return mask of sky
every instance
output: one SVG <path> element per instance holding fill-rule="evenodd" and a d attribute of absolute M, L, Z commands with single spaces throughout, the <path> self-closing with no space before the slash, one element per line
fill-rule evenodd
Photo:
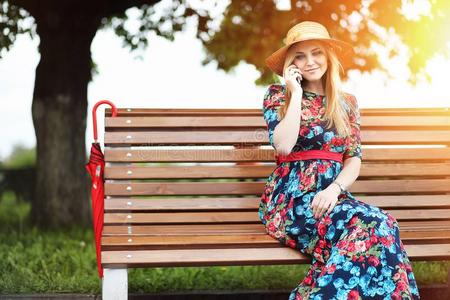
<path fill-rule="evenodd" d="M 175 35 L 175 40 L 171 42 L 154 34 L 150 35 L 148 49 L 131 54 L 128 49 L 122 48 L 122 41 L 109 29 L 99 30 L 90 46 L 93 58 L 98 67 L 98 73 L 88 85 L 88 126 L 86 132 L 86 152 L 93 140 L 91 110 L 96 102 L 103 99 L 111 100 L 117 107 L 144 108 L 253 108 L 260 109 L 266 88 L 254 84 L 259 75 L 254 66 L 242 62 L 229 73 L 217 69 L 215 62 L 205 66 L 200 65 L 204 54 L 201 43 L 195 38 L 194 23 L 190 22 L 185 31 Z M 379 71 L 362 74 L 358 71 L 350 71 L 348 81 L 344 83 L 344 90 L 355 95 L 361 108 L 384 107 L 450 107 L 450 95 L 447 82 L 450 60 L 443 57 L 436 57 L 429 62 L 426 70 L 433 78 L 432 83 L 420 82 L 415 88 L 406 82 L 410 70 L 406 66 L 408 52 L 399 45 L 401 51 L 398 57 L 388 59 L 383 48 L 378 45 L 373 46 L 380 54 L 381 60 L 389 71 L 389 76 Z M 16 143 L 29 147 L 34 146 L 36 142 L 31 114 L 31 107 L 36 67 L 40 58 L 37 48 L 40 39 L 31 40 L 28 36 L 19 36 L 13 47 L 0 61 L 0 160 L 7 157 Z M 103 134 L 103 106 L 98 109 L 98 120 L 99 138 Z M 399 43 L 394 37 L 388 37 L 392 44 Z M 142 60 L 135 58 L 138 53 L 142 56 Z"/>

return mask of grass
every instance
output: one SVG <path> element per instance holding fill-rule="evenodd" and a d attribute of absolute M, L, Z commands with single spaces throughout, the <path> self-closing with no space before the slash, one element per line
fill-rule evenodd
<path fill-rule="evenodd" d="M 12 194 L 4 194 L 0 200 L 0 281 L 0 294 L 41 293 L 77 293 L 96 294 L 100 293 L 100 281 L 97 275 L 94 244 L 92 230 L 85 230 L 78 228 L 61 231 L 41 231 L 31 226 L 28 222 L 30 207 L 28 203 L 17 203 Z M 307 265 L 285 265 L 281 266 L 248 266 L 214 267 L 158 268 L 134 269 L 129 270 L 129 293 L 153 293 L 166 291 L 260 289 L 282 289 L 291 290 L 302 280 L 307 270 Z M 447 279 L 447 270 L 450 266 L 450 262 L 413 262 L 413 267 L 418 283 L 444 283 Z"/>

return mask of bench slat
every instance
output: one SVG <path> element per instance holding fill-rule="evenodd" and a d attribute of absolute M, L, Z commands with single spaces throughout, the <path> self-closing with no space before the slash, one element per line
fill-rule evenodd
<path fill-rule="evenodd" d="M 111 130 L 117 128 L 125 129 L 128 128 L 148 129 L 153 128 L 196 128 L 221 127 L 225 128 L 234 127 L 252 127 L 257 128 L 266 127 L 262 115 L 255 115 L 217 116 L 212 116 L 208 115 L 204 116 L 185 116 L 175 115 L 169 116 L 153 115 L 150 116 L 107 117 L 105 120 L 105 130 Z M 445 124 L 445 117 L 438 116 L 434 121 L 438 124 Z M 443 118 L 440 122 L 439 118 Z"/>
<path fill-rule="evenodd" d="M 155 213 L 151 214 L 147 213 L 105 213 L 104 218 L 104 224 L 120 224 L 127 223 L 131 224 L 148 223 L 160 224 L 169 223 L 205 223 L 228 222 L 240 223 L 245 222 L 255 222 L 259 220 L 256 212 L 252 211 L 253 212 L 217 212 L 211 213 L 207 212 L 189 213 L 182 212 L 178 213 Z"/>
<path fill-rule="evenodd" d="M 268 144 L 268 134 L 267 130 L 244 128 L 246 129 L 228 130 L 196 130 L 186 131 L 185 129 L 165 131 L 149 131 L 143 132 L 139 131 L 109 132 L 105 132 L 104 140 L 105 146 L 140 145 L 148 146 L 165 145 L 174 145 L 215 144 L 222 145 L 245 144 L 263 145 Z M 416 130 L 412 131 L 406 130 L 361 130 L 361 138 L 366 145 L 374 144 L 383 145 L 415 144 L 420 143 L 433 145 L 434 144 L 450 144 L 450 130 Z"/>
<path fill-rule="evenodd" d="M 236 235 L 255 234 L 266 234 L 264 227 L 260 222 L 256 224 L 210 224 L 206 225 L 202 224 L 164 225 L 132 225 L 128 224 L 120 225 L 110 225 L 106 224 L 103 231 L 103 235 L 106 236 L 131 235 L 136 236 L 140 235 L 157 236 L 186 235 L 227 235 L 232 234 Z M 428 220 L 412 221 L 398 220 L 401 231 L 407 231 L 411 232 L 415 231 L 419 232 L 426 231 L 446 231 L 450 230 L 450 220 Z"/>
<path fill-rule="evenodd" d="M 209 115 L 220 116 L 231 116 L 244 115 L 249 116 L 253 115 L 257 116 L 261 116 L 261 108 L 249 109 L 244 109 L 234 108 L 232 109 L 222 108 L 145 108 L 117 108 L 118 114 L 120 116 L 135 116 L 139 115 L 144 116 L 159 116 L 163 114 L 166 116 L 205 116 Z M 366 115 L 389 116 L 396 115 L 403 116 L 407 115 L 416 116 L 424 115 L 431 116 L 441 115 L 445 116 L 450 114 L 450 110 L 449 107 L 425 107 L 421 108 L 413 107 L 415 108 L 407 107 L 393 107 L 391 108 L 360 108 L 361 115 Z M 112 113 L 111 108 L 105 108 L 105 117 L 111 117 Z"/>
<path fill-rule="evenodd" d="M 310 262 L 310 258 L 302 254 L 297 250 L 280 245 L 280 248 L 250 248 L 228 249 L 220 249 L 213 251 L 209 249 L 162 250 L 124 251 L 102 251 L 102 263 L 103 267 L 107 267 L 111 266 L 116 267 L 120 266 L 127 267 L 165 267 L 188 266 L 252 265 L 289 264 L 307 263 Z M 423 245 L 405 245 L 406 252 L 411 260 L 442 260 L 450 258 L 450 244 L 425 244 Z"/>
<path fill-rule="evenodd" d="M 143 108 L 117 108 L 118 116 L 159 116 L 163 115 L 168 116 L 206 116 L 210 115 L 215 116 L 224 116 L 243 115 L 248 116 L 250 115 L 261 116 L 261 109 L 233 109 L 221 108 L 219 109 L 207 108 Z M 110 109 L 106 107 L 105 112 L 105 117 L 111 117 L 112 114 Z M 429 110 L 435 113 L 442 112 L 442 109 L 436 108 Z"/>
<path fill-rule="evenodd" d="M 105 199 L 105 210 L 110 211 L 132 210 L 136 211 L 187 210 L 213 210 L 236 209 L 240 209 L 257 210 L 261 201 L 260 197 L 244 198 L 236 198 L 228 197 L 226 198 L 164 198 L 154 199 L 150 198 L 146 199 L 132 198 L 113 198 Z M 358 200 L 382 208 L 403 208 L 407 209 L 416 208 L 450 208 L 450 195 L 407 195 L 389 196 L 358 196 Z"/>
<path fill-rule="evenodd" d="M 219 249 L 215 251 L 208 249 L 168 250 L 123 251 L 102 251 L 102 265 L 107 268 L 109 264 L 117 265 L 120 264 L 128 267 L 149 266 L 155 267 L 182 266 L 203 266 L 228 265 L 277 264 L 305 263 L 311 261 L 308 257 L 303 255 L 291 248 L 284 247 L 282 248 L 250 248 L 228 249 Z"/>
<path fill-rule="evenodd" d="M 206 225 L 202 224 L 176 225 L 112 225 L 105 224 L 103 232 L 103 235 L 128 235 L 130 231 L 134 235 L 156 235 L 154 236 L 163 235 L 179 235 L 183 234 L 187 235 L 196 234 L 201 234 L 205 235 L 210 234 L 214 235 L 221 234 L 254 234 L 258 233 L 265 234 L 264 226 L 261 224 L 210 224 Z"/>
<path fill-rule="evenodd" d="M 167 115 L 163 116 L 159 115 L 141 116 L 128 116 L 106 117 L 105 122 L 106 130 L 117 128 L 136 128 L 140 129 L 159 128 L 177 128 L 181 127 L 185 128 L 194 127 L 192 128 L 200 127 L 204 128 L 213 127 L 246 127 L 265 128 L 265 123 L 261 114 L 257 115 L 209 116 L 193 116 Z M 440 127 L 450 126 L 450 119 L 446 116 L 435 115 L 429 116 L 397 116 L 385 116 L 381 125 L 379 121 L 379 116 L 362 116 L 361 121 L 362 127 L 375 127 L 379 128 L 396 127 L 433 127 L 442 126 Z"/>
<path fill-rule="evenodd" d="M 274 169 L 274 166 L 254 165 L 250 167 L 245 165 L 229 166 L 158 166 L 110 165 L 105 172 L 105 179 L 190 179 L 188 178 L 197 179 L 226 178 L 267 178 Z M 424 163 L 418 164 L 408 163 L 384 164 L 386 163 L 374 164 L 362 164 L 359 179 L 369 176 L 375 177 L 402 176 L 406 176 L 410 177 L 427 175 L 428 176 L 450 176 L 450 162 L 446 163 Z"/>
<path fill-rule="evenodd" d="M 229 222 L 233 223 L 252 222 L 260 222 L 257 212 L 222 212 L 198 212 L 144 213 L 105 213 L 104 222 L 106 224 L 116 224 L 131 223 L 129 224 L 146 223 L 160 224 L 167 223 L 214 223 Z M 386 212 L 390 213 L 398 220 L 434 220 L 439 219 L 441 220 L 450 219 L 450 209 L 430 209 L 426 210 L 422 209 L 411 209 L 409 210 L 386 210 Z"/>
<path fill-rule="evenodd" d="M 434 230 L 438 231 L 443 230 L 448 230 L 450 227 L 450 220 L 423 220 L 415 221 L 401 220 L 397 220 L 400 226 L 406 230 L 412 231 L 414 230 L 418 231 L 423 230 Z"/>
<path fill-rule="evenodd" d="M 262 148 L 252 150 L 246 149 L 206 149 L 199 147 L 196 149 L 155 149 L 143 148 L 138 150 L 129 148 L 126 149 L 106 147 L 105 152 L 105 158 L 107 162 L 254 162 L 258 161 L 263 162 L 274 162 L 275 152 L 272 148 L 268 149 Z M 395 160 L 400 161 L 410 160 L 419 161 L 433 161 L 450 160 L 450 148 L 426 148 L 425 152 L 423 148 L 385 148 L 381 150 L 374 148 L 363 148 L 363 163 L 370 161 L 391 161 Z"/>
<path fill-rule="evenodd" d="M 135 211 L 144 210 L 149 211 L 172 210 L 212 210 L 235 209 L 245 209 L 254 210 L 258 207 L 260 200 L 259 196 L 258 198 L 175 198 L 157 199 L 115 198 L 105 199 L 105 210 L 111 211 L 118 210 L 129 210 L 131 209 Z"/>
<path fill-rule="evenodd" d="M 119 181 L 113 182 L 106 181 L 105 186 L 105 195 L 110 196 L 124 196 L 167 195 L 261 195 L 266 182 L 131 182 L 123 183 Z M 450 192 L 450 179 L 407 179 L 403 180 L 358 180 L 350 187 L 349 191 L 353 193 L 378 194 L 384 194 L 405 193 L 409 194 L 416 193 L 426 193 L 430 192 L 437 193 L 443 193 Z"/>
<path fill-rule="evenodd" d="M 113 165 L 105 170 L 105 179 L 184 179 L 182 178 L 188 179 L 229 178 L 267 178 L 268 176 L 274 169 L 274 165 L 266 166 L 253 166 L 250 168 L 247 166 L 115 166 Z"/>
<path fill-rule="evenodd" d="M 156 246 L 162 246 L 179 248 L 191 247 L 195 247 L 199 248 L 206 247 L 210 248 L 216 245 L 220 248 L 235 247 L 241 247 L 250 245 L 256 247 L 267 247 L 271 245 L 277 245 L 279 242 L 263 232 L 260 234 L 249 234 L 235 235 L 231 234 L 227 235 L 201 235 L 191 236 L 184 235 L 176 236 L 177 235 L 168 236 L 102 236 L 102 247 L 115 246 L 127 246 L 131 247 L 138 246 L 146 246 L 150 248 Z"/>
<path fill-rule="evenodd" d="M 101 241 L 102 245 L 102 249 L 107 250 L 107 249 L 114 250 L 139 247 L 141 249 L 173 249 L 196 248 L 226 248 L 247 247 L 250 245 L 253 247 L 267 247 L 271 245 L 275 247 L 280 243 L 277 240 L 262 232 L 255 234 L 248 234 L 236 235 L 232 234 L 212 235 L 182 235 L 160 236 L 139 235 L 139 236 L 130 235 L 124 236 L 103 236 Z M 450 243 L 450 229 L 443 231 L 423 231 L 419 232 L 415 231 L 401 231 L 400 236 L 404 244 L 422 243 Z"/>

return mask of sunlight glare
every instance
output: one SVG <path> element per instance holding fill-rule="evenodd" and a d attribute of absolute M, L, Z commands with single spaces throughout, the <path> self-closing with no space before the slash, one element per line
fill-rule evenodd
<path fill-rule="evenodd" d="M 420 16 L 429 15 L 431 10 L 431 5 L 429 1 L 427 0 L 402 0 L 402 7 L 399 11 L 404 15 L 406 19 L 411 20 L 418 20 L 422 17 Z"/>

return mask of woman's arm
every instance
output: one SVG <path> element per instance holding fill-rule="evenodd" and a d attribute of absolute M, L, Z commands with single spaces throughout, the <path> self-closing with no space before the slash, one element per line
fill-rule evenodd
<path fill-rule="evenodd" d="M 359 176 L 360 172 L 361 164 L 361 159 L 358 157 L 351 157 L 343 161 L 343 168 L 339 174 L 335 179 L 335 180 L 343 185 L 346 190 L 348 190 L 350 186 L 354 183 Z M 336 184 L 330 184 L 329 187 L 335 191 L 338 196 L 341 192 L 340 187 Z"/>
<path fill-rule="evenodd" d="M 274 146 L 276 150 L 277 154 L 287 155 L 291 152 L 297 141 L 300 128 L 301 105 L 302 95 L 300 92 L 293 92 L 288 108 L 284 117 L 275 128 L 273 135 Z"/>
<path fill-rule="evenodd" d="M 338 196 L 342 193 L 338 184 L 333 183 L 323 190 L 318 192 L 314 197 L 311 205 L 315 219 L 321 217 L 325 212 L 329 213 L 333 210 L 338 200 Z M 344 160 L 344 167 L 336 178 L 335 180 L 342 184 L 346 190 L 352 185 L 359 175 L 361 160 L 359 157 L 352 157 Z"/>
<path fill-rule="evenodd" d="M 355 114 L 350 114 L 351 136 L 346 139 L 346 149 L 343 155 L 343 168 L 335 180 L 343 185 L 346 190 L 355 182 L 359 175 L 362 162 L 361 134 L 360 128 L 361 126 L 361 119 L 359 107 L 356 97 L 352 95 L 348 95 L 350 100 L 355 108 Z M 331 184 L 330 187 L 336 190 L 340 195 L 340 187 L 336 184 Z"/>

